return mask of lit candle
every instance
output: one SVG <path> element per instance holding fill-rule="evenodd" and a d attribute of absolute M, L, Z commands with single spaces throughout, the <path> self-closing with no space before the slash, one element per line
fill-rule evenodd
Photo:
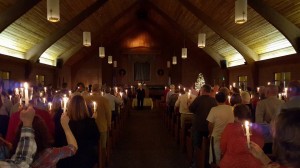
<path fill-rule="evenodd" d="M 243 89 L 239 89 L 239 92 L 243 91 L 241 90 Z"/>
<path fill-rule="evenodd" d="M 46 104 L 46 99 L 47 98 L 43 97 L 43 103 Z"/>
<path fill-rule="evenodd" d="M 24 88 L 20 88 L 21 94 L 22 99 L 24 96 Z"/>
<path fill-rule="evenodd" d="M 67 98 L 65 94 L 63 98 L 64 107 L 63 112 L 65 113 L 67 109 L 68 96 Z"/>
<path fill-rule="evenodd" d="M 29 100 L 28 87 L 29 87 L 27 82 L 24 83 L 24 87 L 25 91 L 24 89 L 25 93 L 24 92 L 25 95 L 25 106 L 28 106 L 29 104 Z"/>
<path fill-rule="evenodd" d="M 118 89 L 119 88 L 115 87 L 115 92 L 118 93 Z"/>
<path fill-rule="evenodd" d="M 229 94 L 228 99 L 229 104 L 230 102 L 231 96 Z"/>
<path fill-rule="evenodd" d="M 187 88 L 183 88 L 184 92 L 186 89 Z"/>
<path fill-rule="evenodd" d="M 284 88 L 285 95 L 287 98 L 287 94 L 288 88 L 286 88 L 288 87 Z"/>
<path fill-rule="evenodd" d="M 250 128 L 249 121 L 245 121 L 245 129 L 246 133 L 247 143 L 248 148 L 250 148 L 250 130 L 249 126 Z"/>
<path fill-rule="evenodd" d="M 266 83 L 269 85 L 272 83 L 270 82 Z"/>
<path fill-rule="evenodd" d="M 181 93 L 179 93 L 179 98 L 181 95 Z"/>
<path fill-rule="evenodd" d="M 46 94 L 47 90 L 47 87 L 44 87 L 44 91 Z"/>
<path fill-rule="evenodd" d="M 128 91 L 127 88 L 125 91 L 125 92 L 127 96 Z"/>
<path fill-rule="evenodd" d="M 167 90 L 167 86 L 165 86 L 165 90 Z"/>
<path fill-rule="evenodd" d="M 19 89 L 17 88 L 15 88 L 15 95 L 19 95 Z"/>
<path fill-rule="evenodd" d="M 189 93 L 188 91 L 188 99 L 190 99 L 191 95 L 190 91 Z"/>
<path fill-rule="evenodd" d="M 232 90 L 232 85 L 229 86 L 230 90 Z"/>
<path fill-rule="evenodd" d="M 40 97 L 43 97 L 43 92 L 40 92 Z"/>
<path fill-rule="evenodd" d="M 49 111 L 53 110 L 52 109 L 52 103 L 50 101 L 48 104 Z"/>
<path fill-rule="evenodd" d="M 104 92 L 102 90 L 101 93 L 102 97 L 104 94 Z"/>
<path fill-rule="evenodd" d="M 71 92 L 73 91 L 69 90 L 69 96 L 73 93 Z"/>
<path fill-rule="evenodd" d="M 280 93 L 279 92 L 278 97 L 281 101 L 282 97 L 282 94 Z"/>
<path fill-rule="evenodd" d="M 260 87 L 257 87 L 257 92 L 259 92 L 260 91 Z"/>
<path fill-rule="evenodd" d="M 233 87 L 236 87 L 236 83 L 234 81 L 233 83 Z"/>
<path fill-rule="evenodd" d="M 180 85 L 178 87 L 180 90 Z"/>
<path fill-rule="evenodd" d="M 12 102 L 11 98 L 12 100 L 12 95 L 9 95 L 10 102 L 11 100 Z"/>
<path fill-rule="evenodd" d="M 122 99 L 123 93 L 123 92 L 120 92 L 120 96 Z"/>
<path fill-rule="evenodd" d="M 93 101 L 93 107 L 95 113 L 97 109 L 97 105 L 95 101 Z"/>

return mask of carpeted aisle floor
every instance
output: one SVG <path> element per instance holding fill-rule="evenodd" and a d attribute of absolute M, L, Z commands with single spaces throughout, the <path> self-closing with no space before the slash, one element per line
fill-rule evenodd
<path fill-rule="evenodd" d="M 188 168 L 189 164 L 187 160 L 185 155 L 181 152 L 171 136 L 163 125 L 159 113 L 155 111 L 144 110 L 142 111 L 132 111 L 126 122 L 126 127 L 125 125 L 123 136 L 119 139 L 117 144 L 112 153 L 110 168 Z"/>

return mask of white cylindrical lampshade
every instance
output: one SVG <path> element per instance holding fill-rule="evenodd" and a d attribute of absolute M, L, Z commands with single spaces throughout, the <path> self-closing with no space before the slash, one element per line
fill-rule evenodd
<path fill-rule="evenodd" d="M 167 61 L 167 68 L 170 68 L 171 64 L 170 61 Z"/>
<path fill-rule="evenodd" d="M 83 32 L 83 45 L 87 47 L 91 46 L 91 32 Z"/>
<path fill-rule="evenodd" d="M 99 56 L 100 58 L 104 58 L 105 56 L 105 48 L 103 47 L 99 47 Z"/>
<path fill-rule="evenodd" d="M 247 20 L 247 0 L 236 0 L 235 3 L 235 23 L 238 24 L 242 24 L 246 22 Z"/>
<path fill-rule="evenodd" d="M 172 64 L 175 65 L 177 64 L 177 58 L 178 57 L 174 56 L 172 58 Z"/>
<path fill-rule="evenodd" d="M 186 59 L 187 57 L 187 48 L 182 48 L 182 59 Z"/>
<path fill-rule="evenodd" d="M 198 47 L 200 48 L 204 48 L 206 44 L 206 34 L 204 33 L 199 33 L 198 36 Z"/>
<path fill-rule="evenodd" d="M 60 19 L 59 1 L 60 0 L 47 0 L 47 20 L 51 22 L 58 22 Z"/>
<path fill-rule="evenodd" d="M 112 64 L 113 63 L 113 59 L 112 56 L 108 56 L 108 64 Z"/>
<path fill-rule="evenodd" d="M 117 65 L 117 61 L 113 61 L 113 67 L 115 67 L 116 69 Z"/>

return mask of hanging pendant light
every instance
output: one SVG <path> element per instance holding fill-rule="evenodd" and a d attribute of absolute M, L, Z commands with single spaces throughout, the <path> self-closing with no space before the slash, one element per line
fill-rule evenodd
<path fill-rule="evenodd" d="M 167 68 L 170 68 L 171 64 L 170 61 L 167 61 Z"/>
<path fill-rule="evenodd" d="M 105 48 L 103 47 L 99 47 L 99 56 L 100 58 L 104 58 L 105 56 Z"/>
<path fill-rule="evenodd" d="M 60 0 L 47 0 L 47 20 L 51 22 L 58 22 L 60 19 L 59 1 Z"/>
<path fill-rule="evenodd" d="M 235 3 L 235 23 L 238 24 L 242 24 L 246 22 L 247 20 L 247 0 L 236 0 Z"/>
<path fill-rule="evenodd" d="M 206 34 L 204 33 L 199 33 L 198 36 L 198 47 L 200 48 L 204 48 L 206 44 Z"/>
<path fill-rule="evenodd" d="M 108 56 L 108 64 L 112 64 L 113 63 L 113 59 L 112 56 Z"/>
<path fill-rule="evenodd" d="M 182 48 L 182 59 L 186 59 L 187 57 L 187 48 Z"/>
<path fill-rule="evenodd" d="M 116 69 L 117 65 L 117 61 L 113 61 L 113 67 L 115 67 Z"/>
<path fill-rule="evenodd" d="M 87 47 L 91 46 L 91 32 L 83 32 L 83 45 Z"/>
<path fill-rule="evenodd" d="M 172 58 L 172 64 L 175 65 L 177 64 L 177 58 L 178 57 L 174 56 Z"/>

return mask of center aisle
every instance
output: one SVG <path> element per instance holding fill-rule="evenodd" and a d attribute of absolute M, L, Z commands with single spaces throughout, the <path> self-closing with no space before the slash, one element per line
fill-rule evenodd
<path fill-rule="evenodd" d="M 160 116 L 159 112 L 147 110 L 141 111 L 132 111 L 126 122 L 123 132 L 122 136 L 118 141 L 116 146 L 113 151 L 109 168 L 188 168 L 189 164 L 187 160 L 185 155 L 180 151 L 174 140 L 167 131 L 163 125 Z"/>

